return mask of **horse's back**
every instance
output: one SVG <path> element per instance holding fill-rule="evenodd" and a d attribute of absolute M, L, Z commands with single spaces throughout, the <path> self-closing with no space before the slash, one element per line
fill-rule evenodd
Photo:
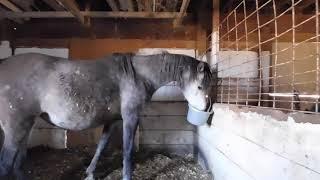
<path fill-rule="evenodd" d="M 53 64 L 58 60 L 53 57 L 40 54 L 32 53 L 23 54 L 10 57 L 4 60 L 0 65 L 0 107 L 3 109 L 0 115 L 4 116 L 7 113 L 20 110 L 17 113 L 23 114 L 24 111 L 28 112 L 30 110 L 35 113 L 37 106 L 37 95 L 41 87 L 41 83 L 44 83 L 46 77 L 49 73 L 50 69 L 52 69 L 54 65 Z"/>
<path fill-rule="evenodd" d="M 32 53 L 26 53 L 28 54 L 23 54 L 12 56 L 2 61 L 0 65 L 0 80 L 8 80 L 13 81 L 23 77 L 28 77 L 28 75 L 33 75 L 39 73 L 46 70 L 50 65 L 59 60 L 59 58 L 42 54 Z"/>

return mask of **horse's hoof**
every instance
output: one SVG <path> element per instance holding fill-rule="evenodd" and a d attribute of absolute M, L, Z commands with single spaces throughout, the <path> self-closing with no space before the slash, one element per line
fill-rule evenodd
<path fill-rule="evenodd" d="M 87 180 L 94 180 L 94 178 L 93 174 L 88 174 L 88 176 L 84 179 Z"/>

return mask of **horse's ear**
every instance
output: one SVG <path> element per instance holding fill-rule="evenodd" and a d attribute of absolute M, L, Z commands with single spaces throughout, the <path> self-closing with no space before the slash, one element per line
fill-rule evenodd
<path fill-rule="evenodd" d="M 204 66 L 205 66 L 204 62 L 200 62 L 197 67 L 197 72 L 204 72 Z"/>

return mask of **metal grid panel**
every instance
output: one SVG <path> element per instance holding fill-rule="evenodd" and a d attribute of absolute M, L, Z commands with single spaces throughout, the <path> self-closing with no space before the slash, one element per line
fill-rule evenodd
<path fill-rule="evenodd" d="M 319 85 L 320 79 L 320 54 L 320 32 L 319 25 L 320 23 L 319 0 L 243 0 L 236 7 L 226 14 L 220 14 L 221 19 L 219 27 L 219 40 L 216 45 L 213 40 L 212 46 L 207 50 L 218 57 L 216 63 L 218 70 L 218 77 L 222 80 L 218 92 L 218 102 L 248 106 L 256 106 L 283 110 L 300 111 L 312 113 L 316 113 L 320 111 L 320 89 Z M 211 39 L 210 35 L 207 39 Z"/>

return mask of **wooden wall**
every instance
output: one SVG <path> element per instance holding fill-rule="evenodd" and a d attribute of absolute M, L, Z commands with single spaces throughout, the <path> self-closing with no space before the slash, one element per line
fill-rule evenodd
<path fill-rule="evenodd" d="M 90 58 L 88 59 L 102 57 L 109 54 L 116 52 L 137 52 L 141 48 L 179 48 L 196 49 L 196 42 L 193 40 L 154 40 L 132 39 L 98 39 L 94 40 L 90 39 L 70 39 L 70 58 L 85 58 L 83 59 Z"/>

